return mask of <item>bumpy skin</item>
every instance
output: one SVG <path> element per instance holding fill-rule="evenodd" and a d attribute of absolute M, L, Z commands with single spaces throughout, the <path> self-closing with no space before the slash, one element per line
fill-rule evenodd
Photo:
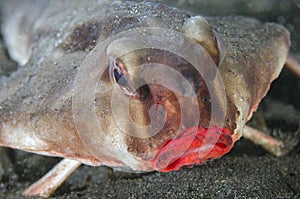
<path fill-rule="evenodd" d="M 143 157 L 141 153 L 155 149 L 175 135 L 160 132 L 158 137 L 141 140 L 125 134 L 121 134 L 114 122 L 110 108 L 111 93 L 113 88 L 106 72 L 100 81 L 101 86 L 96 93 L 96 99 L 97 115 L 103 118 L 102 123 L 105 135 L 101 135 L 103 142 L 98 145 L 103 148 L 103 153 L 95 157 L 82 142 L 77 132 L 73 118 L 72 105 L 72 91 L 76 74 L 80 71 L 82 62 L 93 50 L 98 43 L 115 34 L 135 27 L 156 26 L 184 32 L 188 20 L 192 17 L 186 12 L 160 4 L 145 2 L 140 3 L 115 1 L 89 1 L 56 2 L 52 1 L 35 2 L 29 1 L 9 1 L 3 7 L 3 24 L 2 29 L 11 57 L 23 65 L 19 69 L 9 76 L 0 76 L 0 145 L 53 156 L 60 156 L 75 159 L 90 165 L 105 165 L 138 171 L 147 171 L 152 170 L 148 157 Z M 219 34 L 224 43 L 225 57 L 219 68 L 222 75 L 226 91 L 228 106 L 222 110 L 226 115 L 225 127 L 232 133 L 234 140 L 238 139 L 247 120 L 251 118 L 252 113 L 266 93 L 271 83 L 279 74 L 286 59 L 289 46 L 289 34 L 283 27 L 270 23 L 264 24 L 256 20 L 242 17 L 207 17 L 208 22 Z M 140 122 L 147 124 L 148 120 L 146 102 L 135 101 L 132 108 L 133 117 L 139 115 Z M 220 61 L 216 42 L 212 49 L 208 50 L 215 62 Z M 148 52 L 147 56 L 156 53 L 151 51 L 132 56 L 126 60 L 139 63 L 141 54 Z M 198 122 L 203 126 L 208 125 L 204 117 L 203 121 Z M 210 32 L 207 40 L 215 39 Z M 101 99 L 101 104 L 97 104 L 97 99 Z M 176 99 L 173 106 L 177 108 Z M 218 96 L 217 88 L 214 95 Z M 211 43 L 204 40 L 204 44 Z M 35 9 L 30 9 L 33 4 Z"/>

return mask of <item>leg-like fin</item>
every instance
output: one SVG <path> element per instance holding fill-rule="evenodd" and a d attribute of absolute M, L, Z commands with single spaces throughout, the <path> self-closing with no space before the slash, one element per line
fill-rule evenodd
<path fill-rule="evenodd" d="M 70 176 L 81 164 L 82 163 L 74 160 L 66 159 L 64 159 L 61 161 L 45 175 L 40 179 L 23 192 L 24 197 L 25 196 L 35 196 L 48 197 L 52 193 Z"/>

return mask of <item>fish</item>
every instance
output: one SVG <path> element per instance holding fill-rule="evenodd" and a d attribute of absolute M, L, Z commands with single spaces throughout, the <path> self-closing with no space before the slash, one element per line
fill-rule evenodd
<path fill-rule="evenodd" d="M 159 3 L 145 1 L 141 2 L 125 1 L 40 1 L 28 0 L 23 2 L 13 1 L 5 2 L 2 11 L 2 33 L 10 57 L 20 65 L 13 73 L 0 76 L 0 146 L 8 147 L 49 156 L 56 156 L 66 158 L 62 165 L 72 165 L 75 170 L 81 163 L 93 166 L 105 165 L 119 170 L 131 172 L 146 172 L 155 171 L 164 172 L 175 171 L 185 166 L 198 165 L 226 154 L 243 134 L 243 129 L 262 99 L 266 95 L 272 81 L 278 77 L 287 58 L 290 45 L 289 33 L 283 26 L 273 23 L 263 23 L 255 19 L 238 16 L 216 17 L 193 16 L 188 12 Z M 49 195 L 53 190 L 49 191 L 39 183 L 33 188 L 39 190 L 28 189 L 26 195 Z"/>

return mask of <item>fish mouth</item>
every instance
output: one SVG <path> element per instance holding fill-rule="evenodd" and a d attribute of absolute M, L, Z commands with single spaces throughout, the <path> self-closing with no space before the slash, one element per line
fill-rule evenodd
<path fill-rule="evenodd" d="M 230 131 L 225 128 L 213 127 L 206 128 L 202 127 L 195 126 L 187 128 L 173 139 L 166 141 L 157 151 L 154 157 L 150 163 L 152 168 L 160 172 L 166 172 L 179 170 L 182 166 L 191 166 L 204 163 L 205 161 L 215 159 L 220 157 L 226 153 L 232 148 L 234 143 L 234 139 Z"/>

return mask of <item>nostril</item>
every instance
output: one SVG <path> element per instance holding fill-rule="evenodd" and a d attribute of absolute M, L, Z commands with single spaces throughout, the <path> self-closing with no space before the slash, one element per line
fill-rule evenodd
<path fill-rule="evenodd" d="M 208 104 L 210 101 L 209 97 L 207 96 L 202 96 L 201 99 L 204 104 Z"/>
<path fill-rule="evenodd" d="M 140 97 L 139 99 L 143 101 L 144 101 L 150 98 L 151 97 L 150 90 L 149 86 L 146 84 L 137 89 L 138 94 L 139 92 Z"/>

